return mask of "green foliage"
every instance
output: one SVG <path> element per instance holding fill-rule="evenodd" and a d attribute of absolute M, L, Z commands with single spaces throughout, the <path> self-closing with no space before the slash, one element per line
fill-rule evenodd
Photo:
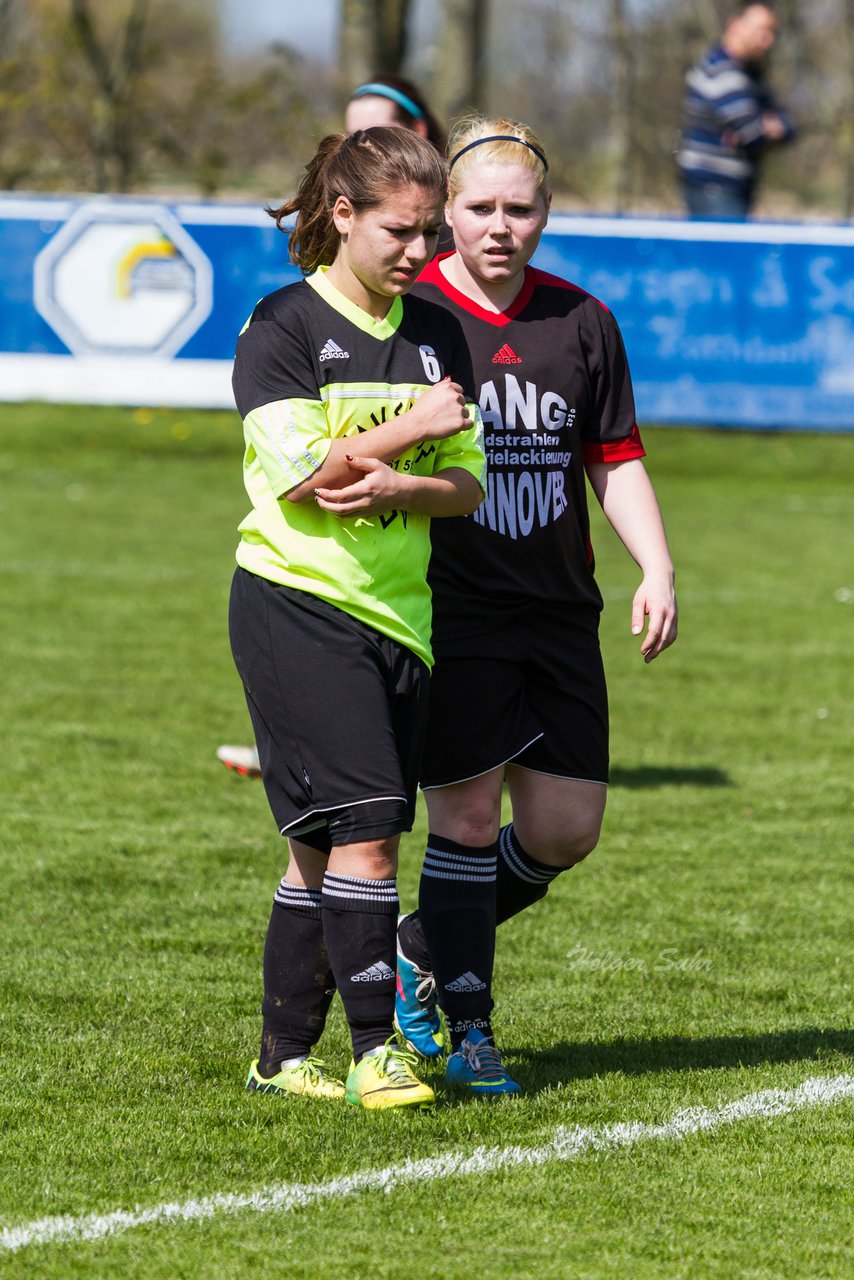
<path fill-rule="evenodd" d="M 244 739 L 249 725 L 227 646 L 225 615 L 236 527 L 246 508 L 240 481 L 241 431 L 236 415 L 35 406 L 0 408 L 4 742 L 1 924 L 3 947 L 0 1223 L 7 1225 L 330 1177 L 476 1146 L 541 1145 L 558 1125 L 660 1121 L 688 1105 L 714 1106 L 758 1090 L 851 1070 L 852 1039 L 845 1022 L 850 885 L 854 438 L 650 430 L 645 437 L 679 572 L 683 632 L 675 648 L 646 669 L 628 627 L 636 570 L 600 519 L 593 532 L 606 603 L 602 634 L 612 700 L 614 776 L 602 844 L 590 860 L 557 881 L 543 904 L 499 933 L 496 1027 L 525 1098 L 484 1105 L 444 1098 L 433 1116 L 406 1117 L 243 1094 L 244 1073 L 257 1044 L 262 935 L 284 854 L 258 784 L 228 776 L 213 756 L 219 741 Z M 273 1273 L 308 1280 L 463 1276 L 670 1280 L 675 1276 L 794 1280 L 848 1276 L 845 1171 L 851 1107 L 839 1106 L 546 1166 L 375 1194 L 265 1217 L 244 1213 L 206 1223 L 139 1228 L 108 1242 L 34 1246 L 2 1259 L 10 1279 L 232 1280 Z M 415 902 L 424 815 L 402 851 L 403 901 Z M 349 1051 L 337 1003 L 322 1049 L 342 1069 Z"/>

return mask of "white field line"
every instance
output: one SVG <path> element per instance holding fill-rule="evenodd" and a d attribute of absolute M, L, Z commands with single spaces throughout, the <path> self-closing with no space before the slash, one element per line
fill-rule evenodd
<path fill-rule="evenodd" d="M 559 1127 L 545 1145 L 528 1148 L 519 1146 L 487 1148 L 407 1161 L 381 1169 L 368 1170 L 318 1183 L 273 1185 L 246 1193 L 219 1193 L 205 1198 L 99 1214 L 51 1217 L 0 1230 L 0 1252 L 13 1252 L 32 1245 L 98 1240 L 142 1226 L 202 1221 L 247 1210 L 256 1213 L 285 1212 L 321 1201 L 348 1197 L 368 1191 L 390 1192 L 400 1186 L 491 1173 L 497 1170 L 539 1166 L 554 1161 L 569 1161 L 590 1152 L 608 1152 L 655 1140 L 678 1140 L 747 1120 L 775 1118 L 806 1107 L 827 1106 L 854 1095 L 854 1076 L 812 1077 L 793 1089 L 776 1089 L 754 1093 L 716 1108 L 689 1108 L 656 1125 L 633 1122 L 596 1127 Z"/>

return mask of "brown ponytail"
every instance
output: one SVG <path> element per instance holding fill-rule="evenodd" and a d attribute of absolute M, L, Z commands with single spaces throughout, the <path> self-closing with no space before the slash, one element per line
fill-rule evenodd
<path fill-rule="evenodd" d="M 338 252 L 339 236 L 332 220 L 332 211 L 338 196 L 344 196 L 357 211 L 376 208 L 395 190 L 411 185 L 436 192 L 438 198 L 445 199 L 448 173 L 444 163 L 430 143 L 412 131 L 392 126 L 372 128 L 347 135 L 342 133 L 325 136 L 308 165 L 296 195 L 277 209 L 267 208 L 280 230 L 285 231 L 283 220 L 296 213 L 296 223 L 288 236 L 291 260 L 306 273 L 333 262 Z"/>

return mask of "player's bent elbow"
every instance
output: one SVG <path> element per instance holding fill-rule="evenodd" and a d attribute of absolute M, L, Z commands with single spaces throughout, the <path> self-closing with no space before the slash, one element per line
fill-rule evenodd
<path fill-rule="evenodd" d="M 482 503 L 484 496 L 478 485 L 477 493 L 470 497 L 467 495 L 459 510 L 458 514 L 463 515 L 469 515 L 474 513 Z"/>
<path fill-rule="evenodd" d="M 298 504 L 305 502 L 314 497 L 316 485 L 316 481 L 312 480 L 300 484 L 280 495 L 280 499 L 284 499 L 291 503 Z"/>
<path fill-rule="evenodd" d="M 480 483 L 471 473 L 463 472 L 458 481 L 458 492 L 459 500 L 455 514 L 464 515 L 473 514 L 479 507 L 485 498 L 485 492 Z"/>

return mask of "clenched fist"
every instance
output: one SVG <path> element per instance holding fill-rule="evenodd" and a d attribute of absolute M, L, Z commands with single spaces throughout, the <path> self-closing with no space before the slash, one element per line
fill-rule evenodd
<path fill-rule="evenodd" d="M 420 396 L 410 413 L 423 425 L 423 438 L 432 440 L 446 438 L 470 428 L 472 424 L 462 387 L 447 377 L 443 381 L 432 386 Z"/>

